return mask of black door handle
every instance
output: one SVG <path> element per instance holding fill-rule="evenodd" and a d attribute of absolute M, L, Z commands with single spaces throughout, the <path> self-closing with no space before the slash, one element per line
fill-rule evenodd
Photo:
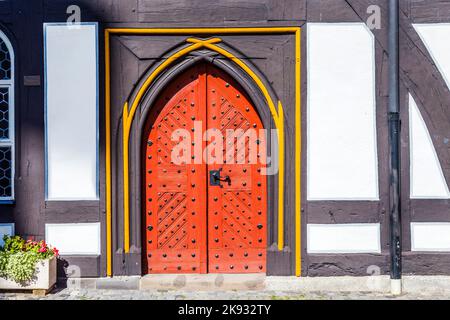
<path fill-rule="evenodd" d="M 229 186 L 230 184 L 231 186 L 231 179 L 228 175 L 222 178 L 220 174 L 222 169 L 219 170 L 211 170 L 210 173 L 210 185 L 213 186 L 218 186 L 223 187 L 223 185 L 221 185 L 221 182 L 227 182 Z"/>

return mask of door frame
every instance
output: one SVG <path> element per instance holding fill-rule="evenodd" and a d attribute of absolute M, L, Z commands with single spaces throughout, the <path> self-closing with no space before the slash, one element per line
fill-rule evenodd
<path fill-rule="evenodd" d="M 176 92 L 173 91 L 174 86 L 180 78 L 185 79 L 191 72 L 199 75 L 205 81 L 204 86 L 199 87 L 202 93 L 204 93 L 205 104 L 196 102 L 197 108 L 206 108 L 204 121 L 206 130 L 210 130 L 208 112 L 208 92 L 204 90 L 208 87 L 207 82 L 216 71 L 225 75 L 229 79 L 223 78 L 223 83 L 234 83 L 238 86 L 231 85 L 236 90 L 238 90 L 241 96 L 249 100 L 245 105 L 251 106 L 252 113 L 258 120 L 255 119 L 249 123 L 260 122 L 259 129 L 267 129 L 258 109 L 249 95 L 247 91 L 238 81 L 222 68 L 217 67 L 213 62 L 215 54 L 211 52 L 204 51 L 193 59 L 189 59 L 184 63 L 182 67 L 169 75 L 164 79 L 164 83 L 159 86 L 160 90 L 151 90 L 151 98 L 144 99 L 141 111 L 143 115 L 136 121 L 140 123 L 138 131 L 140 137 L 136 139 L 137 144 L 132 144 L 131 149 L 131 154 L 140 154 L 135 158 L 136 172 L 140 173 L 140 185 L 136 188 L 141 188 L 141 197 L 137 207 L 141 206 L 141 214 L 142 222 L 140 227 L 142 234 L 142 265 L 143 274 L 161 274 L 161 272 L 150 272 L 145 267 L 148 262 L 147 254 L 152 253 L 153 258 L 156 256 L 155 251 L 161 250 L 165 253 L 164 249 L 147 249 L 147 244 L 148 236 L 146 228 L 148 224 L 147 217 L 148 208 L 146 207 L 148 203 L 146 192 L 148 182 L 147 170 L 153 170 L 153 173 L 157 172 L 156 167 L 149 167 L 147 163 L 147 143 L 152 131 L 157 130 L 156 123 L 166 108 L 167 104 L 159 110 L 155 110 L 161 102 L 161 98 L 167 94 L 166 90 L 171 87 L 169 91 L 171 95 L 175 96 L 184 90 L 183 87 L 178 88 Z M 210 269 L 210 265 L 209 261 L 211 256 L 210 249 L 218 250 L 210 247 L 209 235 L 211 212 L 208 208 L 210 199 L 209 192 L 213 187 L 210 183 L 210 174 L 211 166 L 216 166 L 213 164 L 202 163 L 205 167 L 205 176 L 201 179 L 206 181 L 205 188 L 206 195 L 205 202 L 209 203 L 205 207 L 204 218 L 204 224 L 206 240 L 205 246 L 206 264 L 206 272 L 193 273 L 196 274 L 218 274 L 214 270 Z M 267 198 L 270 176 L 263 176 L 264 184 L 264 192 Z M 268 201 L 265 201 L 264 220 L 266 224 L 266 230 L 268 227 Z M 265 232 L 266 241 L 264 243 L 265 252 L 267 249 L 267 241 L 268 231 Z M 252 251 L 252 249 L 261 251 L 263 248 L 252 248 L 250 247 L 245 249 Z M 188 206 L 187 211 L 198 211 Z M 267 267 L 267 258 L 265 255 L 264 263 Z M 227 99 L 232 102 L 233 97 L 229 96 Z M 139 146 L 140 152 L 133 146 Z M 156 161 L 156 157 L 154 153 L 152 158 Z M 264 119 L 270 119 L 266 114 Z M 210 145 L 205 140 L 205 146 Z M 157 182 L 152 182 L 154 188 Z M 150 223 L 154 227 L 156 223 Z M 202 59 L 206 56 L 209 59 Z M 237 251 L 242 249 L 234 248 Z M 256 193 L 256 189 L 251 191 Z M 165 192 L 175 192 L 173 190 Z M 192 249 L 184 249 L 188 251 Z M 199 270 L 203 270 L 200 266 Z M 167 273 L 173 274 L 171 271 Z M 198 68 L 199 64 L 202 67 Z M 211 111 L 216 108 L 211 108 Z M 150 138 L 153 141 L 157 140 Z"/>
<path fill-rule="evenodd" d="M 208 49 L 222 55 L 225 59 L 221 61 L 229 74 L 239 82 L 249 82 L 250 90 L 243 86 L 258 108 L 258 99 L 254 98 L 263 96 L 264 106 L 261 110 L 267 109 L 267 105 L 271 109 L 272 117 L 276 127 L 280 128 L 279 161 L 280 168 L 278 178 L 278 204 L 277 208 L 278 226 L 278 250 L 282 251 L 284 247 L 284 233 L 285 229 L 284 218 L 284 123 L 282 104 L 278 99 L 278 109 L 272 99 L 277 96 L 264 79 L 248 61 L 244 62 L 231 50 L 226 50 L 221 38 L 198 39 L 189 37 L 179 50 L 171 55 L 153 70 L 149 77 L 145 79 L 132 96 L 131 111 L 127 100 L 124 106 L 123 117 L 123 152 L 122 156 L 123 164 L 124 234 L 124 253 L 130 253 L 130 214 L 129 153 L 131 129 L 137 107 L 141 105 L 142 98 L 151 91 L 157 76 L 167 69 L 180 58 L 189 54 L 194 54 L 201 49 Z M 105 91 L 106 149 L 105 153 L 106 185 L 106 249 L 107 275 L 111 277 L 113 273 L 112 266 L 112 218 L 113 214 L 112 205 L 112 193 L 111 116 L 111 94 L 110 35 L 194 35 L 198 36 L 216 34 L 244 34 L 248 35 L 269 34 L 295 34 L 295 158 L 295 275 L 301 276 L 301 115 L 301 72 L 300 68 L 301 64 L 300 55 L 301 27 L 269 27 L 267 28 L 229 28 L 145 29 L 105 28 Z M 229 72 L 234 71 L 236 75 Z M 215 45 L 220 42 L 220 46 Z M 272 207 L 268 206 L 268 211 Z"/>

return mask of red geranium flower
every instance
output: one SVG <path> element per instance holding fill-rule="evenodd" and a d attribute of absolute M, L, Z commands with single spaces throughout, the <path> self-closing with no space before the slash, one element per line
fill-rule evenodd
<path fill-rule="evenodd" d="M 41 247 L 38 251 L 38 252 L 43 253 L 47 252 L 47 248 L 45 247 Z"/>

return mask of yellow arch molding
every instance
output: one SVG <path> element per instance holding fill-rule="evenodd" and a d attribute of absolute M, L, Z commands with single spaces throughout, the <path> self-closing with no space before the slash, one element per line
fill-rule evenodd
<path fill-rule="evenodd" d="M 279 159 L 278 190 L 278 249 L 281 251 L 284 247 L 284 170 L 284 113 L 281 101 L 278 101 L 278 113 L 275 107 L 274 103 L 267 89 L 259 77 L 241 60 L 222 48 L 210 43 L 204 43 L 205 47 L 221 54 L 234 62 L 244 70 L 256 83 L 263 94 L 267 102 L 276 126 L 278 130 Z M 186 42 L 195 43 L 201 43 L 203 40 L 189 38 Z"/>
<path fill-rule="evenodd" d="M 302 156 L 301 158 L 302 145 L 301 132 L 302 134 L 301 119 L 301 30 L 299 27 L 295 33 L 296 42 L 295 51 L 295 81 L 296 85 L 295 94 L 295 111 L 296 109 L 295 118 L 295 131 L 296 141 L 295 143 L 296 147 L 295 156 L 296 160 L 295 171 L 295 214 L 295 245 L 296 243 L 295 254 L 296 276 L 300 277 L 302 272 L 301 265 L 301 211 L 301 170 Z"/>
<path fill-rule="evenodd" d="M 123 179 L 124 187 L 123 191 L 124 197 L 124 252 L 128 254 L 130 247 L 129 222 L 129 139 L 132 123 L 137 109 L 145 93 L 156 77 L 176 60 L 185 55 L 204 46 L 204 43 L 197 43 L 175 53 L 167 59 L 152 72 L 142 85 L 137 94 L 131 106 L 131 110 L 128 110 L 128 103 L 125 103 L 123 110 Z M 215 38 L 204 41 L 210 43 L 216 43 L 222 40 Z"/>
<path fill-rule="evenodd" d="M 111 152 L 110 101 L 110 49 L 109 38 L 110 34 L 208 34 L 219 33 L 224 34 L 241 33 L 294 33 L 296 37 L 296 70 L 295 74 L 296 82 L 296 161 L 295 170 L 296 174 L 295 199 L 296 218 L 295 223 L 296 235 L 295 239 L 296 245 L 296 276 L 301 275 L 301 164 L 301 135 L 300 58 L 300 27 L 275 27 L 271 28 L 220 28 L 204 29 L 200 28 L 188 29 L 105 29 L 105 62 L 106 74 L 105 79 L 106 91 L 105 105 L 106 129 L 106 184 L 107 262 L 107 275 L 112 277 L 112 230 L 111 226 L 112 222 Z M 135 113 L 142 98 L 148 88 L 155 78 L 166 68 L 177 59 L 189 53 L 202 47 L 208 48 L 221 54 L 230 59 L 242 68 L 256 83 L 265 97 L 279 133 L 278 137 L 279 143 L 279 166 L 278 223 L 278 247 L 281 251 L 284 246 L 284 126 L 284 113 L 282 105 L 278 100 L 278 111 L 267 90 L 259 77 L 241 60 L 226 50 L 214 44 L 222 41 L 218 38 L 203 40 L 190 38 L 186 41 L 193 44 L 177 52 L 163 62 L 146 80 L 140 89 L 129 110 L 126 102 L 123 111 L 123 133 L 124 199 L 124 251 L 129 253 L 129 177 L 128 173 L 129 161 L 129 140 L 131 127 Z"/>
<path fill-rule="evenodd" d="M 131 106 L 130 110 L 128 110 L 128 103 L 125 104 L 123 111 L 123 160 L 124 202 L 124 249 L 125 253 L 129 252 L 130 245 L 129 226 L 129 161 L 129 140 L 131 128 L 136 111 L 145 93 L 158 75 L 177 59 L 197 49 L 204 47 L 219 53 L 231 60 L 241 67 L 255 82 L 258 86 L 263 94 L 267 102 L 276 126 L 278 130 L 279 152 L 279 162 L 278 215 L 279 219 L 278 228 L 278 240 L 279 250 L 283 250 L 284 244 L 283 238 L 284 208 L 283 204 L 284 196 L 284 134 L 283 111 L 282 105 L 280 101 L 278 103 L 279 110 L 277 111 L 274 103 L 267 89 L 259 77 L 241 60 L 229 52 L 213 44 L 220 42 L 221 39 L 216 38 L 205 40 L 190 38 L 186 41 L 193 44 L 188 47 L 181 50 L 175 53 L 164 61 L 158 68 L 153 71 L 140 88 Z"/>
<path fill-rule="evenodd" d="M 111 127 L 110 120 L 111 116 L 110 111 L 111 111 L 110 104 L 110 53 L 110 47 L 109 34 L 107 30 L 105 30 L 105 65 L 106 69 L 105 76 L 105 129 L 106 133 L 105 140 L 106 145 L 105 150 L 106 192 L 106 256 L 107 264 L 106 273 L 108 276 L 112 276 L 112 196 L 111 173 Z"/>

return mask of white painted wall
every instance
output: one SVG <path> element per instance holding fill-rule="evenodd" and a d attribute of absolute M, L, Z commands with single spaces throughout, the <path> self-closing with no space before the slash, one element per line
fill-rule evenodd
<path fill-rule="evenodd" d="M 375 201 L 379 199 L 376 124 L 375 71 L 374 37 L 364 23 L 309 23 L 307 27 L 308 47 L 308 184 L 308 200 L 364 200 Z"/>
<path fill-rule="evenodd" d="M 311 254 L 319 254 L 336 253 L 340 254 L 349 253 L 381 253 L 380 232 L 380 224 L 341 224 L 327 225 L 309 224 L 307 227 L 307 251 Z"/>
<path fill-rule="evenodd" d="M 12 223 L 7 223 L 3 224 L 0 224 L 0 246 L 2 246 L 4 245 L 3 238 L 5 235 L 11 236 L 15 234 L 14 227 L 16 226 Z"/>
<path fill-rule="evenodd" d="M 449 199 L 450 195 L 449 189 L 444 177 L 441 166 L 428 130 L 423 119 L 419 109 L 414 99 L 410 95 L 410 126 L 413 125 L 413 130 L 410 128 L 411 160 L 411 198 Z M 450 38 L 450 23 L 436 23 L 434 24 L 413 24 L 414 27 L 424 44 L 446 83 L 450 90 L 450 42 L 442 40 Z"/>
<path fill-rule="evenodd" d="M 409 94 L 409 111 L 410 149 L 410 197 L 414 199 L 450 199 L 450 194 L 449 190 L 435 149 L 429 132 L 419 109 L 413 97 Z"/>
<path fill-rule="evenodd" d="M 48 200 L 98 200 L 98 184 L 97 180 L 98 156 L 98 122 L 97 118 L 98 108 L 98 82 L 97 45 L 97 31 L 96 24 L 91 24 L 76 26 L 45 24 L 45 64 L 46 86 L 46 115 L 47 179 L 46 183 Z"/>
<path fill-rule="evenodd" d="M 411 237 L 412 251 L 419 252 L 450 252 L 450 223 L 411 223 Z"/>
<path fill-rule="evenodd" d="M 448 87 L 450 88 L 450 42 L 445 40 L 450 38 L 450 23 L 435 23 L 433 24 L 413 24 L 413 26 L 428 50 L 428 51 L 442 75 L 446 82 Z"/>
<path fill-rule="evenodd" d="M 77 224 L 46 224 L 45 229 L 45 238 L 47 243 L 52 246 L 57 248 L 60 252 L 61 255 L 101 255 L 101 234 L 100 223 L 79 223 Z"/>

